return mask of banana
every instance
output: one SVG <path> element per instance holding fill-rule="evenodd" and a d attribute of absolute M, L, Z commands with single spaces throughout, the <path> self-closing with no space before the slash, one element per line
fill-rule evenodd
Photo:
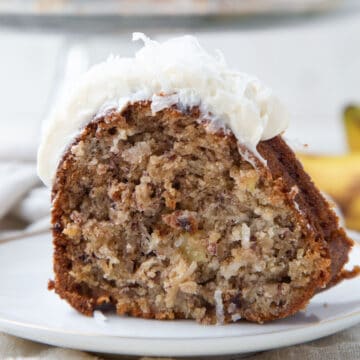
<path fill-rule="evenodd" d="M 348 145 L 351 152 L 360 152 L 360 106 L 350 105 L 345 108 L 343 116 Z"/>
<path fill-rule="evenodd" d="M 351 201 L 348 207 L 346 221 L 347 227 L 356 230 L 360 231 L 360 197 L 359 195 Z"/>
<path fill-rule="evenodd" d="M 319 156 L 300 154 L 298 156 L 304 167 L 311 177 L 316 185 L 323 191 L 329 194 L 339 205 L 345 217 L 346 226 L 356 230 L 360 230 L 360 152 L 356 152 L 345 155 L 339 156 Z"/>

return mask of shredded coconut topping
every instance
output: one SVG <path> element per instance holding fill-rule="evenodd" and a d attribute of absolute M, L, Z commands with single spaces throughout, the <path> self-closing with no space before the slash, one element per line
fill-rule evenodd
<path fill-rule="evenodd" d="M 207 128 L 211 131 L 221 128 L 227 131 L 232 131 L 241 144 L 256 154 L 256 146 L 259 141 L 269 139 L 283 132 L 287 126 L 287 112 L 270 90 L 254 77 L 230 69 L 219 52 L 213 55 L 206 52 L 193 36 L 185 36 L 171 39 L 162 43 L 151 40 L 141 33 L 134 33 L 133 40 L 143 40 L 144 46 L 131 58 L 111 57 L 106 61 L 91 68 L 54 110 L 47 124 L 38 155 L 38 172 L 43 181 L 50 187 L 60 159 L 67 146 L 74 139 L 81 129 L 95 117 L 103 114 L 110 109 L 122 110 L 127 104 L 141 100 L 152 100 L 152 110 L 154 113 L 175 104 L 180 110 L 196 106 L 200 109 L 201 119 L 209 120 Z"/>

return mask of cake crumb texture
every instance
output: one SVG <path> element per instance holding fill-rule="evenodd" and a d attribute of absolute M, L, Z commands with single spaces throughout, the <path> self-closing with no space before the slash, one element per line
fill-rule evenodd
<path fill-rule="evenodd" d="M 241 147 L 232 134 L 207 132 L 196 108 L 179 111 L 175 106 L 152 115 L 150 102 L 138 102 L 128 106 L 120 113 L 113 110 L 89 123 L 65 153 L 58 169 L 53 189 L 52 221 L 55 251 L 54 258 L 55 281 L 50 286 L 82 314 L 92 315 L 94 310 L 113 308 L 118 313 L 147 318 L 166 319 L 184 318 L 193 319 L 205 324 L 226 323 L 245 319 L 259 323 L 288 316 L 305 307 L 314 293 L 335 279 L 346 277 L 342 270 L 352 243 L 338 226 L 336 217 L 280 136 L 258 144 L 258 152 L 267 160 L 268 168 L 254 158 L 255 167 L 241 155 Z"/>

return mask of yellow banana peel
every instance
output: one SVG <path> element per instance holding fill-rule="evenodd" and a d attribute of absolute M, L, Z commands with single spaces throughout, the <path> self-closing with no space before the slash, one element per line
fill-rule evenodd
<path fill-rule="evenodd" d="M 360 231 L 360 106 L 356 105 L 349 105 L 344 109 L 343 118 L 346 135 L 350 153 L 342 156 L 319 156 L 299 154 L 300 161 L 302 161 L 304 167 L 318 187 L 323 191 L 329 194 L 337 203 L 340 207 L 345 217 L 346 227 Z"/>
<path fill-rule="evenodd" d="M 348 145 L 351 152 L 360 152 L 360 106 L 350 105 L 344 109 L 344 122 Z"/>
<path fill-rule="evenodd" d="M 355 152 L 346 155 L 338 156 L 319 156 L 300 154 L 298 156 L 304 167 L 311 177 L 318 188 L 327 193 L 338 203 L 345 216 L 347 227 L 360 231 L 360 153 Z"/>
<path fill-rule="evenodd" d="M 346 221 L 347 227 L 352 229 L 359 230 L 360 230 L 360 198 L 359 194 L 356 198 L 351 201 L 348 207 Z"/>

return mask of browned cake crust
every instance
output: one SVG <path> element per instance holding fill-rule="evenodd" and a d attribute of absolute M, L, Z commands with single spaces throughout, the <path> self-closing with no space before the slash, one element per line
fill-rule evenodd
<path fill-rule="evenodd" d="M 205 130 L 206 124 L 197 122 L 199 114 L 196 109 L 182 113 L 175 108 L 167 109 L 152 117 L 149 102 L 141 102 L 130 106 L 120 114 L 113 111 L 89 123 L 66 152 L 58 168 L 52 195 L 53 202 L 52 215 L 54 246 L 54 264 L 55 280 L 48 285 L 82 314 L 91 315 L 95 309 L 110 305 L 120 314 L 159 319 L 192 318 L 205 323 L 214 323 L 218 321 L 231 322 L 240 318 L 260 322 L 286 317 L 305 307 L 315 292 L 349 275 L 342 270 L 353 242 L 339 226 L 337 217 L 304 170 L 292 151 L 280 136 L 258 144 L 258 151 L 267 162 L 268 169 L 255 157 L 249 156 L 256 165 L 256 176 L 244 157 L 239 155 L 237 142 L 233 135 L 221 133 L 211 134 Z M 92 260 L 84 250 L 89 243 L 101 240 L 111 229 L 101 230 L 101 218 L 90 231 L 101 233 L 95 240 L 84 229 L 81 211 L 85 212 L 83 199 L 92 196 L 94 202 L 103 201 L 104 195 L 90 195 L 95 180 L 99 186 L 109 174 L 104 170 L 103 179 L 93 179 L 90 188 L 82 186 L 84 174 L 77 170 L 80 158 L 84 157 L 83 149 L 78 146 L 92 138 L 100 142 L 122 129 L 129 130 L 138 120 L 153 135 L 178 125 L 196 132 L 210 144 L 215 144 L 214 149 L 206 150 L 210 154 L 225 148 L 231 163 L 229 168 L 245 172 L 248 182 L 250 174 L 255 176 L 255 183 L 247 182 L 248 189 L 244 190 L 247 195 L 258 186 L 270 191 L 266 198 L 289 208 L 275 219 L 281 218 L 281 226 L 277 224 L 274 228 L 281 232 L 274 244 L 277 254 L 286 254 L 292 262 L 293 271 L 284 263 L 275 263 L 286 268 L 274 271 L 273 280 L 256 271 L 260 284 L 253 294 L 246 272 L 238 274 L 239 281 L 233 277 L 226 282 L 222 276 L 221 286 L 224 292 L 217 292 L 220 281 L 218 276 L 200 281 L 199 277 L 208 275 L 205 267 L 220 262 L 217 272 L 225 271 L 227 262 L 236 257 L 229 249 L 221 249 L 221 238 L 215 246 L 216 251 L 207 243 L 206 251 L 210 252 L 211 256 L 195 243 L 189 242 L 192 247 L 182 248 L 182 255 L 191 256 L 188 265 L 198 263 L 196 276 L 181 284 L 181 304 L 170 298 L 168 292 L 158 299 L 160 306 L 155 305 L 155 297 L 145 283 L 135 289 L 129 286 L 120 291 L 114 279 L 114 272 L 104 273 L 104 266 L 117 266 L 117 259 L 107 256 L 106 265 L 100 255 L 92 253 Z M 202 224 L 192 203 L 189 212 L 184 204 L 184 193 L 180 199 L 175 196 L 177 188 L 176 184 L 164 191 L 161 187 L 163 202 L 156 211 L 147 207 L 146 200 L 135 216 L 144 216 L 150 219 L 160 217 L 150 225 L 154 234 L 156 230 L 161 242 L 167 240 L 173 234 L 185 234 L 188 240 L 202 228 L 206 231 L 209 221 Z M 108 162 L 113 176 L 122 177 L 117 159 L 121 153 L 129 153 L 129 141 L 134 148 L 139 144 L 145 147 L 148 137 L 132 133 L 118 142 L 120 149 Z M 243 245 L 231 245 L 232 250 L 260 258 L 265 248 L 255 245 L 260 231 L 250 238 L 251 248 L 242 249 Z M 136 272 L 142 264 L 135 253 L 128 256 L 134 258 L 129 274 Z M 168 145 L 164 139 L 170 162 L 175 162 L 174 143 Z M 147 255 L 142 254 L 141 261 L 157 259 L 156 247 Z M 229 201 L 229 205 L 240 206 L 236 201 L 224 198 L 219 203 Z M 185 131 L 180 129 L 172 132 L 175 139 L 182 138 L 176 131 Z M 231 175 L 232 188 L 238 179 L 236 175 Z M 291 236 L 298 238 L 292 245 L 287 244 Z M 152 150 L 160 158 L 162 147 Z M 156 198 L 160 192 L 154 187 L 152 197 Z M 235 237 L 222 229 L 222 236 Z M 228 181 L 229 171 L 225 169 L 224 181 Z M 159 126 L 156 133 L 152 126 L 158 122 Z M 286 252 L 281 251 L 281 236 Z M 137 179 L 134 187 L 139 189 L 141 185 Z M 307 263 L 311 271 L 305 276 Z M 157 273 L 153 275 L 155 283 L 159 277 Z M 162 289 L 162 284 L 156 283 L 157 289 Z M 98 270 L 96 261 L 102 264 Z M 86 215 L 86 220 L 91 220 L 91 216 Z M 135 171 L 132 167 L 124 171 Z M 183 182 L 177 186 L 185 186 Z"/>
<path fill-rule="evenodd" d="M 348 260 L 348 254 L 350 249 L 353 245 L 353 241 L 348 238 L 343 228 L 339 227 L 339 220 L 329 204 L 316 187 L 309 176 L 304 170 L 300 162 L 296 157 L 294 153 L 280 136 L 278 136 L 270 140 L 262 142 L 258 145 L 258 150 L 262 156 L 266 159 L 273 177 L 283 179 L 286 188 L 289 189 L 295 185 L 299 188 L 299 192 L 295 198 L 301 210 L 305 215 L 307 220 L 316 230 L 317 234 L 327 242 L 331 260 L 331 279 L 337 278 L 344 265 Z"/>

